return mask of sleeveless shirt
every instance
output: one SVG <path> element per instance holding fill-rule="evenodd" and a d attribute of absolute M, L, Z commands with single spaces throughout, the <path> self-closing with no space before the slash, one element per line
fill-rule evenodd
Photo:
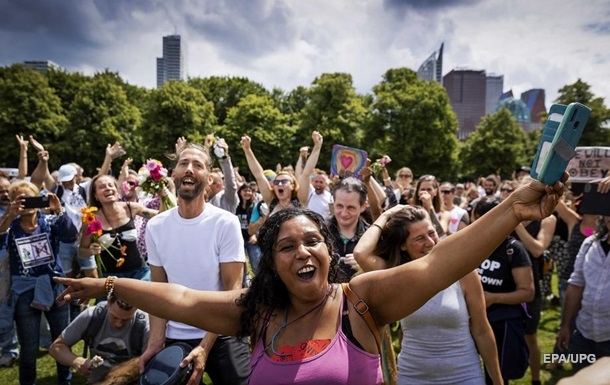
<path fill-rule="evenodd" d="M 382 384 L 383 380 L 380 364 L 380 356 L 365 351 L 355 346 L 346 336 L 340 326 L 340 320 L 343 307 L 343 303 L 346 299 L 343 294 L 338 316 L 337 333 L 325 350 L 315 356 L 297 361 L 284 362 L 272 360 L 265 352 L 263 331 L 257 342 L 251 357 L 251 371 L 249 385 L 297 384 L 304 385 L 334 384 L 341 385 L 347 384 L 354 385 L 369 385 Z"/>
<path fill-rule="evenodd" d="M 404 334 L 401 345 L 401 351 L 398 356 L 398 384 L 412 385 L 423 384 L 470 384 L 483 385 L 485 382 L 474 340 L 470 333 L 468 310 L 461 287 L 458 281 L 433 297 L 414 313 L 401 320 L 401 326 Z"/>

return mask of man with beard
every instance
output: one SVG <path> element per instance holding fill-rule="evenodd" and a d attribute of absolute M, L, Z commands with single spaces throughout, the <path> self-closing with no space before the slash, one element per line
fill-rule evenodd
<path fill-rule="evenodd" d="M 328 189 L 328 185 L 329 183 L 327 175 L 323 170 L 317 170 L 314 175 L 313 179 L 309 185 L 309 193 L 307 203 L 307 208 L 321 215 L 325 218 L 330 218 L 330 204 L 333 203 L 333 197 Z"/>
<path fill-rule="evenodd" d="M 227 211 L 206 203 L 204 191 L 212 181 L 210 156 L 205 148 L 189 143 L 177 148 L 175 156 L 176 163 L 173 174 L 177 194 L 180 199 L 179 206 L 157 215 L 148 222 L 146 234 L 146 244 L 153 282 L 169 282 L 200 290 L 217 291 L 238 289 L 242 287 L 243 270 L 245 262 L 244 245 L 238 217 Z M 186 360 L 195 364 L 188 385 L 200 384 L 203 372 L 207 372 L 214 384 L 246 384 L 249 371 L 249 348 L 246 342 L 236 338 L 216 335 L 184 324 L 151 316 L 149 340 L 147 348 L 140 358 L 140 370 L 143 371 L 147 362 L 164 347 L 180 341 L 188 343 L 193 348 Z"/>
<path fill-rule="evenodd" d="M 497 191 L 497 187 L 498 183 L 494 175 L 488 175 L 484 180 L 482 184 L 485 194 L 489 199 L 495 196 Z M 472 209 L 471 213 L 470 222 L 472 222 L 475 220 L 474 216 L 474 212 L 477 205 L 481 198 L 481 196 L 471 202 Z"/>

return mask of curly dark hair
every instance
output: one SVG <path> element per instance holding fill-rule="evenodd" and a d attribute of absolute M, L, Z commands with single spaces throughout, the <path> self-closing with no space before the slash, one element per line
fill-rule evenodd
<path fill-rule="evenodd" d="M 386 223 L 382 230 L 380 238 L 372 254 L 379 256 L 388 262 L 388 268 L 397 266 L 411 261 L 411 256 L 400 248 L 408 238 L 410 234 L 409 230 L 411 225 L 430 218 L 428 214 L 422 207 L 408 206 L 403 209 L 395 213 Z"/>
<path fill-rule="evenodd" d="M 331 256 L 328 277 L 328 283 L 338 283 L 338 255 L 333 252 L 333 246 L 332 235 L 325 221 L 322 216 L 310 210 L 303 208 L 286 208 L 269 217 L 259 230 L 258 242 L 261 250 L 261 257 L 256 275 L 252 280 L 249 290 L 240 296 L 236 303 L 245 309 L 241 315 L 239 337 L 252 336 L 257 329 L 258 322 L 262 320 L 269 309 L 283 308 L 289 305 L 289 299 L 287 287 L 277 274 L 274 262 L 274 247 L 281 225 L 285 222 L 299 216 L 304 216 L 311 220 L 318 228 L 323 238 Z"/>

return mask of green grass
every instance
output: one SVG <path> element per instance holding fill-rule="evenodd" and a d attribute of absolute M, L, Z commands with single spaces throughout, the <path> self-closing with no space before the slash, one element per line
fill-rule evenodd
<path fill-rule="evenodd" d="M 552 353 L 557 329 L 560 319 L 559 307 L 553 307 L 545 305 L 542 312 L 541 321 L 538 332 L 538 336 L 541 352 L 541 354 Z M 56 385 L 56 368 L 54 359 L 49 355 L 47 351 L 41 349 L 39 353 L 37 365 L 37 385 Z M 544 363 L 541 372 L 541 378 L 542 384 L 551 385 L 556 383 L 559 379 L 569 375 L 570 364 L 564 364 L 564 371 L 549 372 L 544 369 Z M 16 364 L 12 367 L 8 368 L 0 368 L 0 384 L 5 385 L 18 385 L 18 369 Z M 529 368 L 522 379 L 509 381 L 511 385 L 530 385 L 532 381 Z M 85 379 L 77 374 L 73 375 L 72 385 L 86 385 Z M 78 354 L 82 353 L 82 341 L 72 349 Z M 205 384 L 212 384 L 207 375 L 204 378 Z M 556 279 L 554 276 L 552 287 L 557 288 Z M 399 342 L 395 340 L 395 346 L 400 346 Z"/>

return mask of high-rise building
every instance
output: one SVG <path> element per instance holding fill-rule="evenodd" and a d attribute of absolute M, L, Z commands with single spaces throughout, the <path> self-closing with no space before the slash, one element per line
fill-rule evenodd
<path fill-rule="evenodd" d="M 47 60 L 43 61 L 24 61 L 23 63 L 24 67 L 34 70 L 43 72 L 46 71 L 50 69 L 63 70 L 63 68 L 59 65 L 50 60 Z"/>
<path fill-rule="evenodd" d="M 490 74 L 486 76 L 486 85 L 485 108 L 485 113 L 494 112 L 497 108 L 501 97 L 503 93 L 503 75 Z"/>
<path fill-rule="evenodd" d="M 469 134 L 473 132 L 485 114 L 486 106 L 486 96 L 487 78 L 484 70 L 454 69 L 443 77 L 443 85 L 447 92 L 448 98 L 454 112 L 458 120 L 459 129 L 458 134 L 458 139 L 465 139 Z"/>
<path fill-rule="evenodd" d="M 418 78 L 428 81 L 435 81 L 442 85 L 443 80 L 442 75 L 443 49 L 444 43 L 442 43 L 439 50 L 433 53 L 422 63 L 417 72 Z"/>
<path fill-rule="evenodd" d="M 157 58 L 157 87 L 161 86 L 166 82 L 172 80 L 184 80 L 186 72 L 186 46 L 180 35 L 169 35 L 163 37 L 163 55 L 161 58 Z"/>
<path fill-rule="evenodd" d="M 532 89 L 527 91 L 526 91 L 521 94 L 521 99 L 526 105 L 530 109 L 531 123 L 537 123 L 540 125 L 544 113 L 546 113 L 545 100 L 545 89 Z"/>

